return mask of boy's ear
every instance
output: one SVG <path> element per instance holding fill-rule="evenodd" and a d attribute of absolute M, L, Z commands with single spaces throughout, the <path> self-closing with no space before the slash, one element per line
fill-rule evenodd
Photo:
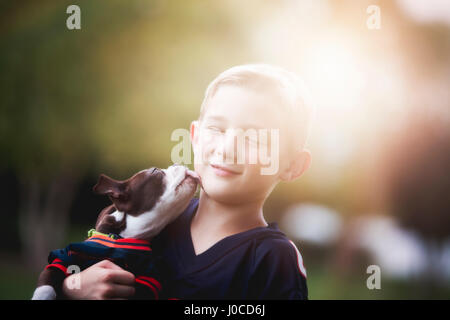
<path fill-rule="evenodd" d="M 193 145 L 197 143 L 198 138 L 199 122 L 198 120 L 194 120 L 196 121 L 192 121 L 190 127 L 190 134 L 191 142 Z"/>
<path fill-rule="evenodd" d="M 288 167 L 280 174 L 280 178 L 282 181 L 289 182 L 293 181 L 297 179 L 310 167 L 311 161 L 311 154 L 309 150 L 305 149 L 296 153 L 290 163 Z"/>

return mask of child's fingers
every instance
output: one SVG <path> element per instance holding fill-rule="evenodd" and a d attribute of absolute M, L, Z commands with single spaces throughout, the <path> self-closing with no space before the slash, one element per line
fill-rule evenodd
<path fill-rule="evenodd" d="M 103 260 L 93 265 L 95 266 L 103 268 L 110 269 L 123 270 L 122 268 L 109 260 Z"/>
<path fill-rule="evenodd" d="M 108 270 L 107 274 L 105 275 L 106 279 L 105 280 L 111 283 L 123 285 L 130 285 L 128 286 L 134 285 L 135 280 L 135 276 L 130 272 L 129 272 L 122 269 L 120 270 Z"/>
<path fill-rule="evenodd" d="M 132 297 L 135 293 L 135 289 L 133 286 L 117 284 L 112 284 L 109 290 L 108 291 L 107 298 L 110 299 L 123 299 Z"/>

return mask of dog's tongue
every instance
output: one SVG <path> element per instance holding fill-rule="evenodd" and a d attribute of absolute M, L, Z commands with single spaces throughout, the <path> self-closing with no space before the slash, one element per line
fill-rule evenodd
<path fill-rule="evenodd" d="M 186 174 L 187 175 L 192 177 L 198 181 L 198 183 L 202 184 L 201 183 L 201 179 L 199 175 L 194 171 L 187 169 Z"/>

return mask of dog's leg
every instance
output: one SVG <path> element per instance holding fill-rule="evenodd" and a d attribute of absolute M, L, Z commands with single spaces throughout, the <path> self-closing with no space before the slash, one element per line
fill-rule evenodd
<path fill-rule="evenodd" d="M 65 277 L 64 273 L 60 270 L 52 268 L 48 268 L 43 270 L 40 275 L 38 281 L 37 286 L 31 299 L 34 300 L 52 300 L 56 299 L 57 295 L 62 285 L 62 283 Z"/>
<path fill-rule="evenodd" d="M 31 300 L 55 300 L 56 298 L 56 292 L 54 288 L 52 286 L 48 285 L 44 285 L 37 288 L 36 288 L 32 297 Z"/>

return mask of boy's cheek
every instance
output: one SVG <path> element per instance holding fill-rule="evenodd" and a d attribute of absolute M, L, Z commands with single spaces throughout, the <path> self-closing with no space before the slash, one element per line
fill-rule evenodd
<path fill-rule="evenodd" d="M 194 169 L 197 174 L 199 174 L 200 178 L 201 178 L 203 187 L 207 186 L 208 184 L 212 182 L 214 183 L 215 177 L 215 176 L 211 168 L 208 163 L 195 163 L 194 165 Z"/>
<path fill-rule="evenodd" d="M 247 168 L 246 180 L 249 181 L 249 185 L 256 184 L 262 186 L 267 186 L 273 184 L 276 179 L 279 171 L 274 168 L 270 169 L 270 167 L 258 164 L 256 165 L 248 165 Z"/>
<path fill-rule="evenodd" d="M 203 174 L 205 165 L 201 163 L 194 163 L 194 171 L 199 174 L 201 178 L 203 178 L 202 175 Z"/>
<path fill-rule="evenodd" d="M 194 164 L 201 164 L 208 163 L 208 155 L 210 152 L 207 144 L 205 144 L 200 141 L 195 145 L 193 146 L 194 154 Z"/>

